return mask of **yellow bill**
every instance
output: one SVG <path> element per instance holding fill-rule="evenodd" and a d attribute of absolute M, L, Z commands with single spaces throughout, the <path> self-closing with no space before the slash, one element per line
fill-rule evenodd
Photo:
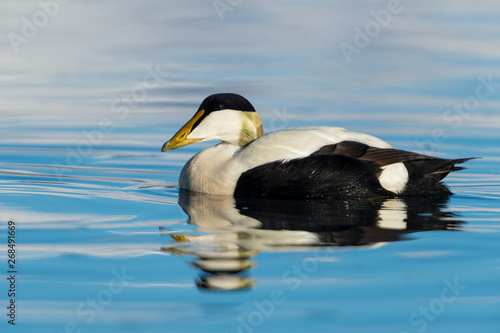
<path fill-rule="evenodd" d="M 176 149 L 193 143 L 199 142 L 203 140 L 202 138 L 198 138 L 188 139 L 188 137 L 191 132 L 193 127 L 197 120 L 203 116 L 204 110 L 202 109 L 195 114 L 172 138 L 163 145 L 161 151 L 164 152 L 168 150 Z"/>

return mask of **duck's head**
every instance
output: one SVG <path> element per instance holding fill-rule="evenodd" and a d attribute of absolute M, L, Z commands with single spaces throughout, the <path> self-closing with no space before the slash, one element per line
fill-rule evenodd
<path fill-rule="evenodd" d="M 173 149 L 179 148 L 197 142 L 212 140 L 219 140 L 240 146 L 244 146 L 263 135 L 263 130 L 261 121 L 254 108 L 247 99 L 237 94 L 229 93 L 221 93 L 208 96 L 201 104 L 194 116 L 167 142 L 162 147 L 162 152 Z"/>

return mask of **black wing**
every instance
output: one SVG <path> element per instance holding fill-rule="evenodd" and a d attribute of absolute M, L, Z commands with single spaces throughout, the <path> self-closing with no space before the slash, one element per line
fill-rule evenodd
<path fill-rule="evenodd" d="M 442 192 L 451 194 L 448 188 L 439 182 L 451 172 L 465 169 L 454 165 L 466 162 L 473 158 L 445 159 L 393 148 L 379 148 L 366 145 L 362 143 L 351 141 L 344 141 L 337 144 L 327 145 L 317 151 L 312 155 L 324 155 L 339 154 L 352 157 L 361 160 L 375 162 L 381 167 L 395 163 L 403 163 L 408 171 L 409 179 L 403 195 L 419 194 L 425 194 L 433 192 Z"/>

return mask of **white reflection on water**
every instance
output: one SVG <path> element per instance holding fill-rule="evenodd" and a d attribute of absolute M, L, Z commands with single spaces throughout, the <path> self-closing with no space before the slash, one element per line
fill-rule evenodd
<path fill-rule="evenodd" d="M 87 245 L 83 244 L 69 245 L 71 244 L 51 244 L 48 247 L 47 244 L 29 245 L 20 245 L 19 248 L 23 254 L 23 258 L 27 260 L 34 260 L 65 255 L 76 255 L 96 257 L 119 258 L 132 258 L 156 254 L 161 254 L 157 246 L 149 243 L 137 244 L 129 244 L 111 245 L 107 242 L 102 244 L 91 244 Z"/>
<path fill-rule="evenodd" d="M 72 214 L 68 213 L 51 213 L 35 212 L 22 209 L 4 208 L 0 212 L 0 219 L 7 220 L 14 217 L 18 220 L 23 221 L 23 227 L 27 229 L 34 228 L 32 229 L 59 228 L 75 228 L 79 227 L 77 224 L 85 223 L 87 227 L 97 227 L 108 222 L 115 221 L 127 221 L 134 217 L 132 216 L 120 215 L 112 216 L 108 215 L 88 214 L 76 213 Z M 69 224 L 70 221 L 75 224 Z"/>
<path fill-rule="evenodd" d="M 310 201 L 247 199 L 191 193 L 180 191 L 179 204 L 189 217 L 189 222 L 204 234 L 174 233 L 163 227 L 161 232 L 172 237 L 177 242 L 164 245 L 166 252 L 196 257 L 192 265 L 200 270 L 197 286 L 204 289 L 225 290 L 251 289 L 257 283 L 246 275 L 256 266 L 257 262 L 250 259 L 262 251 L 314 251 L 314 266 L 335 254 L 335 247 L 348 246 L 360 246 L 381 247 L 392 241 L 408 239 L 407 234 L 429 230 L 457 230 L 464 222 L 456 218 L 454 214 L 446 211 L 448 196 L 421 198 L 412 197 L 391 199 L 386 198 L 340 201 L 330 200 Z M 447 251 L 422 251 L 400 253 L 400 255 L 416 258 L 436 257 L 448 253 Z M 311 273 L 317 269 L 303 267 Z"/>

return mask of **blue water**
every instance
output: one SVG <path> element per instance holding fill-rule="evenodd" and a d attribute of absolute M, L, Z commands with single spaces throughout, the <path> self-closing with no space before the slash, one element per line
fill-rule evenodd
<path fill-rule="evenodd" d="M 162 1 L 54 2 L 3 1 L 0 5 L 2 35 L 0 120 L 1 322 L 2 331 L 41 332 L 497 332 L 500 322 L 500 154 L 499 77 L 498 4 L 494 2 L 442 1 L 431 5 L 418 1 L 401 1 L 399 5 L 381 1 L 304 3 L 300 1 Z M 177 188 L 178 172 L 193 154 L 215 143 L 202 143 L 161 154 L 161 145 L 192 116 L 203 98 L 214 92 L 237 92 L 248 98 L 259 112 L 266 132 L 302 125 L 338 126 L 378 136 L 399 148 L 448 158 L 482 157 L 465 163 L 467 169 L 448 176 L 446 182 L 455 194 L 446 199 L 352 201 L 326 206 L 320 203 L 234 201 L 230 198 L 185 197 Z M 16 222 L 16 273 L 8 273 L 7 221 Z M 16 303 L 15 327 L 8 323 L 8 308 L 12 298 Z M 15 274 L 15 297 L 8 296 L 10 285 L 5 277 Z"/>

